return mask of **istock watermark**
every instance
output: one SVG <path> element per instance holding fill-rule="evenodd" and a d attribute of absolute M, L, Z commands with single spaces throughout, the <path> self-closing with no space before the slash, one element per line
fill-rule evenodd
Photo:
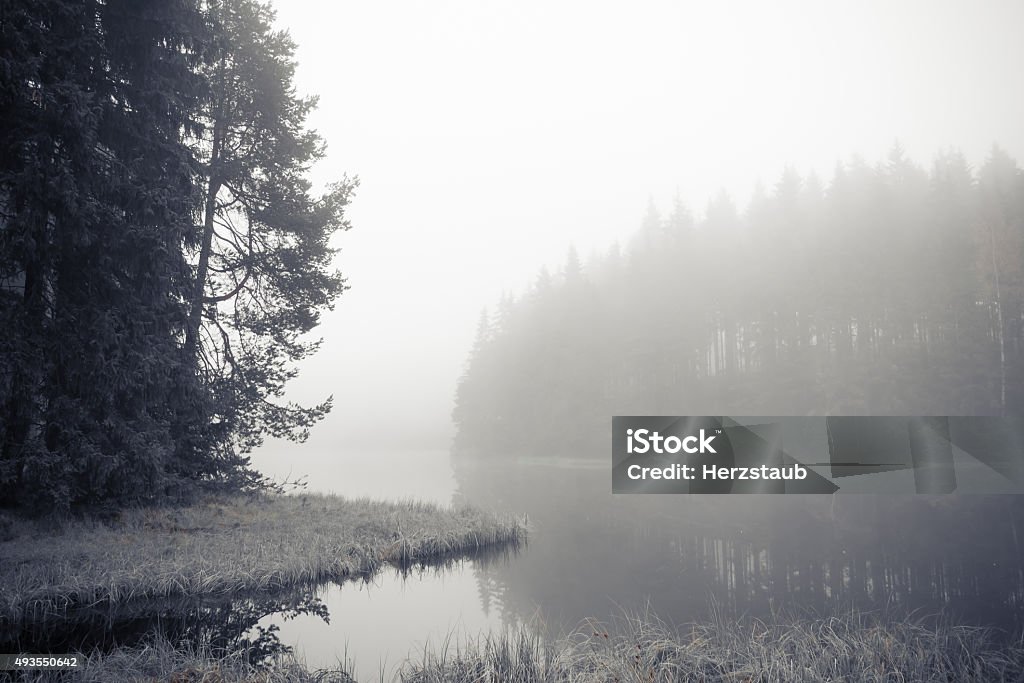
<path fill-rule="evenodd" d="M 1024 418 L 962 417 L 726 417 L 704 416 L 617 416 L 612 419 L 612 489 L 615 494 L 829 493 L 1024 493 Z"/>
<path fill-rule="evenodd" d="M 652 431 L 645 429 L 627 429 L 627 453 L 645 454 L 650 450 L 659 454 L 667 453 L 674 454 L 681 451 L 689 454 L 700 453 L 716 453 L 710 442 L 716 437 L 712 435 L 706 436 L 705 430 L 701 429 L 699 435 L 692 435 L 681 438 L 674 435 L 664 437 L 656 431 Z M 692 443 L 700 443 L 693 447 Z"/>

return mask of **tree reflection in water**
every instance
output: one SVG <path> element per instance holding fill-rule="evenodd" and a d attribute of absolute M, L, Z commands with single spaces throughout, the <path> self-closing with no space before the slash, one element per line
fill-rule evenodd
<path fill-rule="evenodd" d="M 1024 529 L 1024 498 L 1017 496 L 747 496 L 613 495 L 606 463 L 563 463 L 553 455 L 549 463 L 516 463 L 496 457 L 480 462 L 455 460 L 459 502 L 530 512 L 530 550 L 512 564 L 477 570 L 482 602 L 501 604 L 503 619 L 510 625 L 542 618 L 547 625 L 570 630 L 586 618 L 606 619 L 624 609 L 641 610 L 650 605 L 661 618 L 678 623 L 705 620 L 715 613 L 771 619 L 779 612 L 825 616 L 856 610 L 883 613 L 897 619 L 934 615 L 960 622 L 1017 631 L 1024 625 L 1024 559 L 1018 530 Z"/>
<path fill-rule="evenodd" d="M 290 591 L 187 600 L 165 601 L 143 600 L 105 609 L 98 608 L 76 609 L 67 614 L 34 623 L 10 640 L 0 640 L 0 646 L 28 652 L 86 652 L 140 644 L 157 634 L 186 649 L 207 649 L 217 657 L 242 652 L 255 667 L 266 667 L 277 657 L 291 652 L 293 648 L 281 642 L 276 622 L 263 627 L 259 622 L 269 615 L 277 614 L 284 621 L 303 615 L 314 615 L 329 623 L 329 613 L 314 586 Z"/>
<path fill-rule="evenodd" d="M 0 651 L 47 652 L 88 652 L 142 644 L 157 634 L 184 649 L 208 651 L 216 657 L 243 653 L 251 665 L 260 668 L 270 667 L 276 658 L 293 652 L 293 646 L 281 641 L 281 624 L 304 615 L 316 616 L 325 624 L 330 624 L 330 613 L 323 599 L 331 585 L 342 587 L 355 583 L 373 584 L 375 575 L 363 575 L 346 580 L 273 592 L 212 596 L 188 600 L 137 600 L 117 606 L 81 608 L 34 623 L 18 634 L 0 634 Z M 485 546 L 471 553 L 461 553 L 433 559 L 429 562 L 406 562 L 390 568 L 401 580 L 440 576 L 471 560 L 474 566 L 486 570 L 509 564 L 519 554 L 520 546 L 514 544 L 499 547 Z"/>

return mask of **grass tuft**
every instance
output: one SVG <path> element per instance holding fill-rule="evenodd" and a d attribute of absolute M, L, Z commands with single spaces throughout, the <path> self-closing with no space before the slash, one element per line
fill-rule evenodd
<path fill-rule="evenodd" d="M 610 623 L 586 622 L 576 632 L 553 643 L 545 643 L 536 629 L 525 627 L 499 634 L 486 634 L 456 647 L 448 639 L 435 649 L 425 649 L 420 661 L 407 661 L 395 677 L 402 683 L 661 683 L 684 681 L 708 683 L 790 683 L 932 681 L 995 683 L 1024 680 L 1024 642 L 998 643 L 991 632 L 981 628 L 904 622 L 886 623 L 873 616 L 855 612 L 839 617 L 782 621 L 770 624 L 757 620 L 703 622 L 674 629 L 649 611 L 617 618 Z M 174 681 L 178 683 L 284 683 L 350 683 L 352 665 L 310 672 L 292 653 L 281 654 L 267 667 L 250 665 L 243 653 L 218 655 L 208 648 L 182 643 L 177 645 L 159 636 L 151 642 L 106 653 L 94 652 L 70 678 L 59 672 L 31 672 L 22 679 L 42 683 L 70 680 L 87 683 L 118 683 L 130 681 Z"/>
<path fill-rule="evenodd" d="M 0 551 L 0 633 L 15 633 L 29 624 L 66 616 L 72 611 L 97 607 L 114 608 L 136 601 L 261 593 L 370 575 L 387 563 L 403 568 L 435 562 L 502 545 L 516 546 L 525 539 L 525 526 L 515 519 L 501 519 L 472 508 L 451 508 L 419 502 L 391 503 L 314 494 L 217 499 L 190 506 L 126 510 L 116 520 L 72 519 L 56 524 L 51 520 L 8 519 Z"/>
<path fill-rule="evenodd" d="M 84 664 L 75 671 L 48 671 L 27 673 L 22 680 L 38 683 L 92 683 L 151 682 L 162 681 L 176 683 L 353 683 L 350 668 L 310 671 L 291 653 L 279 657 L 268 667 L 258 667 L 251 665 L 243 653 L 216 656 L 208 647 L 184 643 L 176 644 L 159 636 L 149 642 L 129 648 L 120 648 L 107 653 L 96 652 L 85 658 Z"/>
<path fill-rule="evenodd" d="M 473 682 L 564 683 L 600 682 L 615 683 L 653 683 L 690 681 L 741 683 L 942 681 L 1010 682 L 1024 680 L 1024 643 L 998 645 L 991 632 L 980 628 L 945 625 L 929 627 L 919 623 L 884 623 L 860 612 L 826 619 L 781 621 L 769 624 L 756 620 L 694 624 L 676 630 L 648 612 L 623 616 L 608 624 L 588 621 L 573 634 L 548 647 L 524 629 L 488 638 L 469 646 L 453 658 L 426 654 L 421 662 L 408 663 L 399 676 L 404 683 L 466 683 Z"/>

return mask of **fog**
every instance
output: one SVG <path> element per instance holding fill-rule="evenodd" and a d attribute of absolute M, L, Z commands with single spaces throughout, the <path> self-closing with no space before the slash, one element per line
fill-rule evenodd
<path fill-rule="evenodd" d="M 1021 679 L 1024 656 L 1024 497 L 1024 462 L 1024 2 L 841 1 L 542 2 L 252 0 L 161 3 L 19 1 L 0 11 L 0 415 L 0 558 L 0 639 L 12 653 L 79 653 L 90 681 L 125 665 L 169 680 L 197 674 L 386 680 L 430 680 L 558 678 L 713 679 L 769 669 L 783 678 L 851 679 L 871 670 L 908 680 Z M 311 668 L 341 665 L 350 653 L 359 661 L 355 677 Z M 17 669 L 68 659 L 28 657 L 4 656 Z M 456 669 L 413 671 L 434 652 Z"/>
<path fill-rule="evenodd" d="M 724 188 L 742 209 L 755 186 L 773 187 L 787 163 L 803 175 L 813 171 L 827 184 L 837 162 L 859 155 L 873 165 L 898 140 L 912 160 L 927 167 L 938 152 L 955 146 L 977 167 L 996 141 L 1017 160 L 1024 154 L 1024 99 L 1016 70 L 1024 61 L 1024 5 L 1017 2 L 646 2 L 629 4 L 566 2 L 393 2 L 291 0 L 277 3 L 278 22 L 298 42 L 298 90 L 321 97 L 312 123 L 329 142 L 328 159 L 312 171 L 317 183 L 357 174 L 363 183 L 349 212 L 355 229 L 338 237 L 338 264 L 352 285 L 318 330 L 325 343 L 292 386 L 290 397 L 308 403 L 333 393 L 335 408 L 302 448 L 271 441 L 257 454 L 256 464 L 273 475 L 310 471 L 313 461 L 350 464 L 369 449 L 444 447 L 450 442 L 452 400 L 482 307 L 493 307 L 504 290 L 521 294 L 543 265 L 557 272 L 571 244 L 584 256 L 627 238 L 638 228 L 650 198 L 666 212 L 677 194 L 699 217 L 710 198 Z"/>

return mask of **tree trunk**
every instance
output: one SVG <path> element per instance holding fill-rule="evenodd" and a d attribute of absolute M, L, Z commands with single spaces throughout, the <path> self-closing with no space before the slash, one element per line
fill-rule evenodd
<path fill-rule="evenodd" d="M 223 143 L 223 133 L 224 103 L 222 99 L 218 107 L 214 124 L 207 190 L 204 211 L 203 236 L 192 297 L 184 348 L 186 360 L 191 363 L 195 358 L 198 348 L 198 339 L 201 326 L 210 255 L 212 250 L 212 243 L 217 197 L 221 188 L 222 182 L 219 166 L 221 157 L 221 147 Z M 224 66 L 222 61 L 220 69 L 220 78 L 223 98 L 224 76 Z"/>
<path fill-rule="evenodd" d="M 995 227 L 990 225 L 989 235 L 990 239 L 990 253 L 992 262 L 996 304 L 997 329 L 1000 357 L 1000 415 L 1006 416 L 1006 392 L 1007 388 L 1006 373 L 1005 332 L 1005 327 L 1002 310 L 1000 273 L 996 256 L 995 237 Z"/>

